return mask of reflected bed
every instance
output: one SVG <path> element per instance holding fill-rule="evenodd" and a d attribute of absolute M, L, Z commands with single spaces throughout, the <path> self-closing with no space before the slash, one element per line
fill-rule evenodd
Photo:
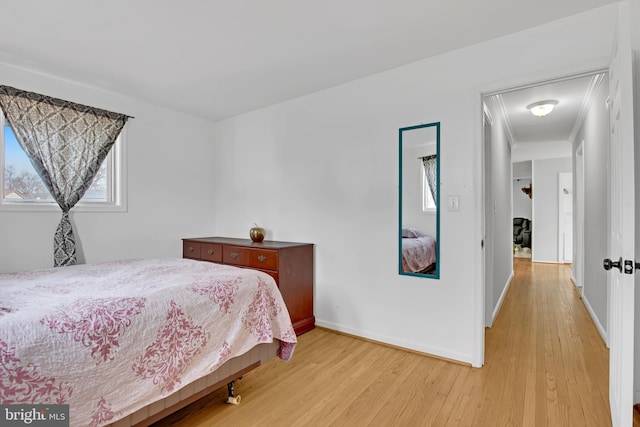
<path fill-rule="evenodd" d="M 436 242 L 434 237 L 424 235 L 415 237 L 402 237 L 402 267 L 404 272 L 421 273 L 430 273 L 435 267 L 436 261 Z"/>

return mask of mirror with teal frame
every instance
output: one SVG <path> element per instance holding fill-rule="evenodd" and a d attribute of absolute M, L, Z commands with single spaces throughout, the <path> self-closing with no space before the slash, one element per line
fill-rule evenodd
<path fill-rule="evenodd" d="M 440 277 L 439 249 L 440 177 L 440 122 L 433 122 L 399 129 L 399 225 L 398 236 L 399 258 L 399 274 L 436 279 Z"/>

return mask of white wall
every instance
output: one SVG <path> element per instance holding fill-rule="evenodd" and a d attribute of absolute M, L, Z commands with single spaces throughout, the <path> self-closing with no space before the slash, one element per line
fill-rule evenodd
<path fill-rule="evenodd" d="M 501 89 L 547 78 L 601 67 L 607 65 L 617 6 L 612 5 L 533 29 L 484 43 L 222 121 L 217 125 L 215 179 L 222 184 L 216 193 L 217 234 L 245 237 L 253 221 L 267 228 L 269 239 L 315 242 L 315 312 L 318 324 L 350 333 L 478 365 L 482 363 L 483 303 L 481 240 L 482 195 L 481 188 L 481 92 Z M 398 128 L 435 121 L 441 121 L 441 196 L 459 195 L 460 211 L 441 210 L 441 280 L 433 280 L 397 275 Z"/>
<path fill-rule="evenodd" d="M 608 257 L 607 243 L 609 238 L 607 230 L 609 205 L 609 153 L 608 144 L 609 138 L 608 125 L 609 121 L 608 110 L 605 103 L 608 96 L 608 75 L 603 80 L 597 91 L 592 104 L 581 127 L 577 133 L 573 143 L 574 151 L 578 151 L 581 141 L 583 146 L 582 159 L 585 171 L 584 178 L 584 206 L 583 219 L 584 225 L 583 266 L 579 257 L 574 258 L 574 267 L 582 270 L 583 300 L 600 332 L 606 341 L 607 321 L 607 278 L 606 273 L 602 266 L 602 260 Z M 574 198 L 575 212 L 579 205 L 578 200 Z"/>
<path fill-rule="evenodd" d="M 513 179 L 520 178 L 531 178 L 532 174 L 532 164 L 530 159 L 525 161 L 513 161 L 512 167 L 513 175 Z M 513 153 L 515 147 L 512 151 L 512 159 L 513 157 Z M 549 157 L 555 157 L 554 155 Z M 565 157 L 564 155 L 559 157 Z"/>
<path fill-rule="evenodd" d="M 181 238 L 209 234 L 215 231 L 216 212 L 213 195 L 214 187 L 212 165 L 214 124 L 124 97 L 0 64 L 0 83 L 14 87 L 135 116 L 126 125 L 127 138 L 128 190 L 128 211 L 121 213 L 70 212 L 81 251 L 79 258 L 91 262 L 137 257 L 168 256 L 181 256 Z M 57 212 L 0 212 L 0 272 L 12 272 L 53 266 L 53 237 L 61 215 Z"/>
<path fill-rule="evenodd" d="M 512 158 L 514 162 L 520 162 L 539 159 L 572 157 L 572 146 L 570 141 L 548 141 L 546 142 L 535 142 L 519 143 L 514 145 Z"/>
<path fill-rule="evenodd" d="M 572 157 L 567 158 L 538 160 L 533 160 L 533 199 L 532 238 L 532 261 L 537 262 L 550 262 L 555 263 L 560 262 L 558 250 L 558 173 L 563 172 L 572 172 Z"/>

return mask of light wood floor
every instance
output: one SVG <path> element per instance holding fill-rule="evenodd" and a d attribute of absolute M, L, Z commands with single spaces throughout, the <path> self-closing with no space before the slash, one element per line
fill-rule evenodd
<path fill-rule="evenodd" d="M 610 415 L 608 401 L 608 352 L 573 286 L 569 280 L 569 268 L 563 265 L 533 264 L 528 259 L 515 259 L 515 277 L 497 320 L 492 329 L 487 329 L 485 367 L 478 369 L 429 357 L 318 329 L 301 336 L 292 360 L 288 363 L 272 360 L 245 376 L 236 386 L 243 402 L 238 406 L 226 405 L 226 389 L 215 393 L 157 424 L 161 426 L 379 426 L 610 426 Z"/>

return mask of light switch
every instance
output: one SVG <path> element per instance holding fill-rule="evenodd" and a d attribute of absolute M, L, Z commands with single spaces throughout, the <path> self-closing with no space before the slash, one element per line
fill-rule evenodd
<path fill-rule="evenodd" d="M 448 196 L 448 210 L 451 211 L 459 211 L 459 196 L 455 195 L 451 196 Z"/>

